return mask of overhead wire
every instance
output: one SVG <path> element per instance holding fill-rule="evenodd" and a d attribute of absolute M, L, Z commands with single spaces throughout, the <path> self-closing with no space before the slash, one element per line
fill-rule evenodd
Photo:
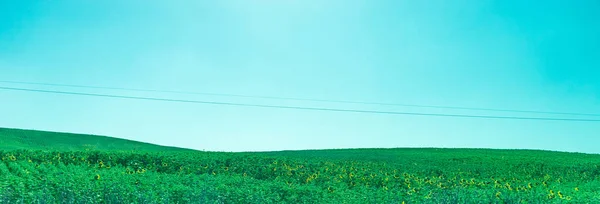
<path fill-rule="evenodd" d="M 526 117 L 504 116 L 480 115 L 443 114 L 435 113 L 405 112 L 383 111 L 352 109 L 320 108 L 313 107 L 291 106 L 271 105 L 267 105 L 243 103 L 236 103 L 212 101 L 188 100 L 148 97 L 130 96 L 121 95 L 101 94 L 77 92 L 57 91 L 51 90 L 31 89 L 8 87 L 0 86 L 0 89 L 7 90 L 28 92 L 47 93 L 69 95 L 101 97 L 127 99 L 172 102 L 202 104 L 217 105 L 264 108 L 289 109 L 317 111 L 338 112 L 363 113 L 368 114 L 408 115 L 419 116 L 446 117 L 469 118 L 494 119 L 525 120 L 561 121 L 582 122 L 600 122 L 600 119 L 561 118 L 537 117 Z"/>
<path fill-rule="evenodd" d="M 303 101 L 333 103 L 335 103 L 369 105 L 390 106 L 425 108 L 447 109 L 479 111 L 502 112 L 523 113 L 544 114 L 561 115 L 584 116 L 600 117 L 600 114 L 588 113 L 557 112 L 549 111 L 522 110 L 508 109 L 482 108 L 469 107 L 451 106 L 424 105 L 392 103 L 368 102 L 355 101 L 341 100 L 315 99 L 304 98 L 286 97 L 251 95 L 232 94 L 220 93 L 197 92 L 148 89 L 125 88 L 117 87 L 96 86 L 63 84 L 28 82 L 0 80 L 0 83 L 36 85 L 79 88 L 102 89 L 111 90 L 132 91 L 143 92 L 166 93 L 180 94 L 197 95 L 219 96 L 232 97 L 245 98 L 268 99 L 280 100 Z"/>

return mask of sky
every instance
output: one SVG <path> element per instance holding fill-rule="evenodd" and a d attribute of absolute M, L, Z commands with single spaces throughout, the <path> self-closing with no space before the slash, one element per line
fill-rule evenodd
<path fill-rule="evenodd" d="M 0 2 L 0 81 L 12 81 L 266 96 L 426 105 L 600 114 L 600 20 L 600 2 L 596 0 L 562 1 L 485 0 L 423 1 L 401 0 L 246 0 L 200 1 L 169 0 L 39 1 L 4 0 Z M 313 149 L 423 147 L 465 148 L 538 149 L 575 152 L 600 153 L 600 122 L 583 122 L 460 118 L 291 110 L 135 100 L 0 90 L 0 127 L 105 135 L 157 144 L 213 151 L 263 151 Z M 1 87 L 10 87 L 176 99 L 326 108 L 451 114 L 600 119 L 600 117 L 501 112 L 280 100 L 167 93 L 158 93 L 1 83 Z"/>

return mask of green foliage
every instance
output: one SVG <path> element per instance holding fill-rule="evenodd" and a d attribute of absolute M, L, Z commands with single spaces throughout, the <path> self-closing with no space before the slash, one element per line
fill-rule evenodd
<path fill-rule="evenodd" d="M 134 141 L 103 136 L 50 132 L 0 128 L 0 149 L 5 150 L 19 149 L 40 150 L 97 150 L 145 151 L 183 151 L 186 149 L 162 146 Z"/>
<path fill-rule="evenodd" d="M 98 142 L 100 150 L 72 149 L 63 147 L 46 150 L 35 148 L 11 148 L 0 151 L 0 203 L 235 203 L 600 203 L 600 155 L 595 155 L 525 150 L 442 149 L 361 149 L 294 151 L 254 153 L 232 153 L 189 151 L 149 145 L 137 151 L 120 151 L 116 148 L 105 149 Z M 132 143 L 123 140 L 121 145 L 111 139 L 113 146 L 128 148 Z"/>

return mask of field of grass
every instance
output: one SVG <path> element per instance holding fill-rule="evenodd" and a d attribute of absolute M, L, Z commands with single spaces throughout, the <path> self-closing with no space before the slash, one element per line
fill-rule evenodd
<path fill-rule="evenodd" d="M 168 147 L 151 144 L 128 140 L 102 136 L 89 135 L 65 133 L 61 133 L 37 131 L 0 128 L 0 150 L 13 150 L 17 149 L 40 150 L 68 151 L 87 150 L 95 150 L 102 151 L 117 150 L 121 151 L 128 150 L 159 151 L 185 150 L 180 148 Z"/>
<path fill-rule="evenodd" d="M 0 129 L 0 203 L 251 203 L 600 203 L 600 155 L 527 150 L 448 149 L 423 148 L 395 149 L 364 149 L 320 150 L 244 153 L 204 152 L 166 147 L 106 137 L 9 129 Z"/>

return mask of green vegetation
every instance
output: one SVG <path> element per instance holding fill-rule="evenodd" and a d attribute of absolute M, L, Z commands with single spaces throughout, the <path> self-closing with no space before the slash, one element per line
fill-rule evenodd
<path fill-rule="evenodd" d="M 82 150 L 115 151 L 113 150 L 124 151 L 130 150 L 153 151 L 162 151 L 185 150 L 180 148 L 168 147 L 128 140 L 102 136 L 89 135 L 65 133 L 12 129 L 0 128 L 0 150 L 13 150 L 17 149 L 40 150 L 71 151 Z"/>
<path fill-rule="evenodd" d="M 600 203 L 600 155 L 526 150 L 445 149 L 366 149 L 322 150 L 244 153 L 202 152 L 153 145 L 105 137 L 18 130 L 0 129 L 0 203 L 242 203 L 475 203 Z"/>

